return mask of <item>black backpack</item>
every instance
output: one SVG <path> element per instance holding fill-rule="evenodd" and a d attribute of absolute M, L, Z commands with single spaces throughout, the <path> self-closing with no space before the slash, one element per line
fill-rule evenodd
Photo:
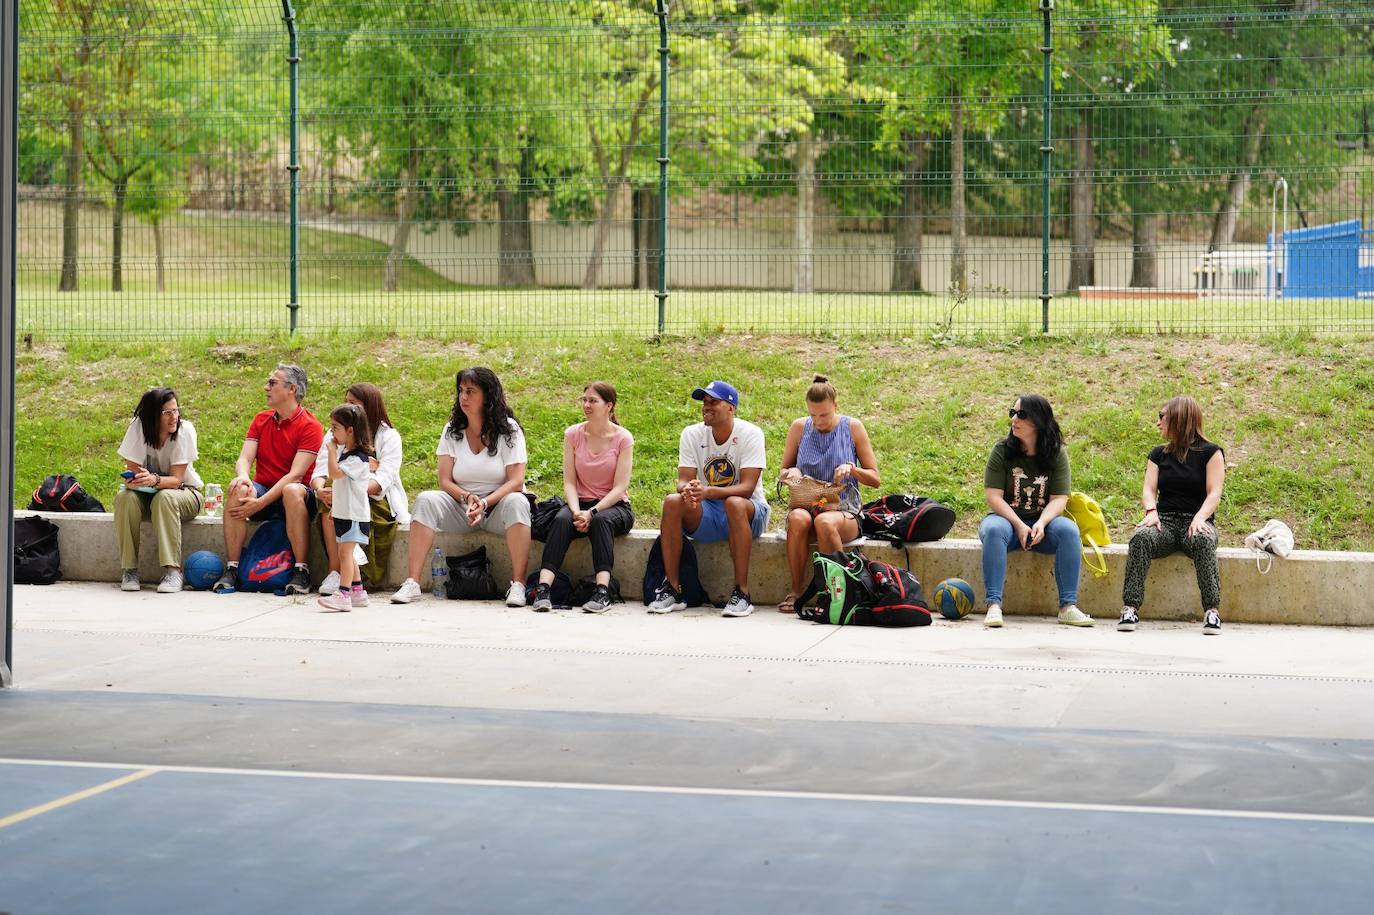
<path fill-rule="evenodd" d="M 921 582 L 909 571 L 878 560 L 867 560 L 866 567 L 860 578 L 869 594 L 869 606 L 859 612 L 855 623 L 885 627 L 931 626 L 932 616 L 924 597 Z"/>
<path fill-rule="evenodd" d="M 896 543 L 913 543 L 935 541 L 945 536 L 957 519 L 953 510 L 932 499 L 904 494 L 891 494 L 865 504 L 858 515 L 861 533 L 867 538 L 890 541 Z"/>
<path fill-rule="evenodd" d="M 595 575 L 588 575 L 580 578 L 573 587 L 571 593 L 571 606 L 580 607 L 590 600 L 596 586 Z M 620 585 L 616 578 L 613 574 L 609 580 L 608 589 L 611 604 L 623 602 Z"/>
<path fill-rule="evenodd" d="M 494 600 L 498 595 L 496 583 L 490 571 L 491 563 L 487 556 L 485 546 L 480 546 L 469 553 L 445 559 L 449 569 L 449 576 L 445 586 L 447 598 L 451 600 Z"/>
<path fill-rule="evenodd" d="M 54 474 L 46 477 L 41 484 L 33 493 L 27 509 L 51 512 L 104 512 L 105 508 L 101 502 L 85 491 L 74 477 L 64 474 Z"/>
<path fill-rule="evenodd" d="M 13 523 L 13 560 L 14 582 L 24 584 L 48 585 L 60 580 L 60 553 L 58 535 L 58 526 L 41 517 L 34 516 L 15 519 Z"/>
<path fill-rule="evenodd" d="M 682 552 L 680 562 L 680 581 L 682 588 L 684 601 L 687 607 L 713 606 L 711 599 L 702 586 L 699 577 L 697 558 L 692 542 L 684 537 L 682 543 Z M 655 593 L 666 577 L 660 538 L 655 540 L 646 563 L 642 589 L 643 602 L 647 605 L 653 601 Z"/>
<path fill-rule="evenodd" d="M 574 589 L 570 576 L 560 569 L 554 571 L 554 580 L 550 586 L 550 600 L 555 609 L 564 609 L 581 605 L 574 602 Z M 525 585 L 529 599 L 532 603 L 534 590 L 539 583 L 540 570 L 536 569 L 528 575 Z"/>

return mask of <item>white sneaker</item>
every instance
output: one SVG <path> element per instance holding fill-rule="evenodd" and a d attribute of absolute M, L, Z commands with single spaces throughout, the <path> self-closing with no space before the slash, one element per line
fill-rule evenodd
<path fill-rule="evenodd" d="M 1074 605 L 1068 605 L 1060 610 L 1057 621 L 1061 624 L 1078 627 L 1092 627 L 1094 624 L 1094 620 Z"/>
<path fill-rule="evenodd" d="M 391 602 L 397 604 L 406 604 L 420 599 L 423 593 L 417 581 L 412 578 L 408 578 L 390 598 Z"/>
<path fill-rule="evenodd" d="M 340 574 L 336 571 L 331 571 L 321 583 L 318 589 L 318 594 L 326 596 L 336 593 L 339 589 L 340 583 Z"/>
<path fill-rule="evenodd" d="M 157 587 L 156 592 L 160 594 L 178 593 L 183 590 L 184 580 L 181 570 L 174 568 L 166 568 L 164 572 L 161 580 Z"/>
<path fill-rule="evenodd" d="M 1003 628 L 1003 614 L 1001 606 L 994 604 L 987 607 L 984 622 L 984 628 Z"/>
<path fill-rule="evenodd" d="M 526 606 L 526 589 L 524 584 L 516 581 L 512 581 L 505 598 L 505 602 L 506 606 L 514 608 L 522 607 Z"/>

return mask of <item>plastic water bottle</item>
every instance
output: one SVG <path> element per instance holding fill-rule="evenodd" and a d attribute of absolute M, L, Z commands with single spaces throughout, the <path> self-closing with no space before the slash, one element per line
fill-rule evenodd
<path fill-rule="evenodd" d="M 448 568 L 443 554 L 440 548 L 434 547 L 431 565 L 432 591 L 435 598 L 446 599 L 446 581 L 448 577 Z"/>
<path fill-rule="evenodd" d="M 206 485 L 204 503 L 205 515 L 210 518 L 217 518 L 221 516 L 223 505 L 223 491 L 221 485 L 216 483 L 210 483 Z"/>

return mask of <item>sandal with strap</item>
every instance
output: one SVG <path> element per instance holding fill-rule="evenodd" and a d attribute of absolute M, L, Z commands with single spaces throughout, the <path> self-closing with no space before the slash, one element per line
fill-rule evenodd
<path fill-rule="evenodd" d="M 795 606 L 798 594 L 789 592 L 777 606 L 777 612 L 790 614 L 795 612 Z"/>

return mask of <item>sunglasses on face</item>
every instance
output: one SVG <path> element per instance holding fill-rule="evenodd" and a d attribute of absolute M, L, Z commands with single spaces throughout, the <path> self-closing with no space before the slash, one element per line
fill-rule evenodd
<path fill-rule="evenodd" d="M 1017 418 L 1025 420 L 1030 418 L 1030 412 L 1024 409 L 1010 408 L 1008 411 L 1009 418 Z"/>

